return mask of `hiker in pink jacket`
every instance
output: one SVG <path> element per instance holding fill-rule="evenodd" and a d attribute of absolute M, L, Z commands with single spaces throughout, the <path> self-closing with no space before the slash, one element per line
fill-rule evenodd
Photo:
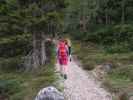
<path fill-rule="evenodd" d="M 69 56 L 68 52 L 68 48 L 64 40 L 63 40 L 59 41 L 59 42 L 57 46 L 57 57 L 60 67 L 61 75 L 64 76 L 65 79 L 67 79 L 67 75 L 66 75 L 68 64 L 68 56 Z"/>

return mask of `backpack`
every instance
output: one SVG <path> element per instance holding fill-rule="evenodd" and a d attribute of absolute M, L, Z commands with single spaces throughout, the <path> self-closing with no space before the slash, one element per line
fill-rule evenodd
<path fill-rule="evenodd" d="M 68 52 L 67 54 L 68 51 L 66 46 L 64 42 L 61 42 L 59 45 L 58 50 L 58 54 L 60 57 L 67 56 Z"/>

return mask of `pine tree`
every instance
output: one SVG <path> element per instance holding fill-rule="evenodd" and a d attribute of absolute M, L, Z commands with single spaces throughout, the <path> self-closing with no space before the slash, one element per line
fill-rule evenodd
<path fill-rule="evenodd" d="M 0 18 L 1 16 L 0 23 L 0 32 L 1 32 L 0 36 L 1 36 L 0 42 L 0 46 L 6 45 L 3 42 L 3 41 L 7 43 L 7 47 L 8 49 L 8 45 L 14 49 L 11 53 L 10 55 L 5 55 L 8 57 L 10 57 L 12 55 L 14 57 L 18 55 L 25 56 L 27 55 L 27 52 L 31 52 L 28 55 L 29 63 L 28 67 L 29 66 L 32 68 L 36 68 L 41 65 L 45 64 L 46 60 L 45 43 L 45 41 L 47 37 L 56 33 L 57 33 L 57 30 L 59 30 L 61 25 L 62 25 L 63 15 L 64 17 L 63 10 L 65 8 L 66 4 L 64 0 L 1 0 L 0 3 Z M 12 45 L 12 42 L 17 44 L 19 45 L 21 50 L 15 50 L 19 48 L 17 48 Z M 0 47 L 4 49 L 0 49 L 0 53 L 3 53 L 4 51 L 5 47 Z M 32 49 L 33 47 L 33 50 L 29 51 L 29 49 Z M 27 49 L 23 49 L 27 47 L 29 48 Z M 18 53 L 17 52 L 17 51 L 22 51 Z M 17 40 L 22 40 L 18 42 Z M 23 44 L 23 46 L 21 45 L 19 44 Z M 9 51 L 10 50 L 6 51 L 9 52 Z M 12 53 L 13 51 L 14 53 L 14 54 Z M 3 54 L 4 55 L 8 53 Z M 33 39 L 28 39 L 31 38 Z M 21 48 L 22 46 L 22 50 Z"/>

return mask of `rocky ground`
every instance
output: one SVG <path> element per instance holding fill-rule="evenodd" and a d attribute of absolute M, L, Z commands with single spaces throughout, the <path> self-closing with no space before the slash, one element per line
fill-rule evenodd
<path fill-rule="evenodd" d="M 105 90 L 105 89 L 101 87 L 101 83 L 97 81 L 96 80 L 94 77 L 92 77 L 91 73 L 85 71 L 80 67 L 79 66 L 73 59 L 73 61 L 69 63 L 68 68 L 68 73 L 67 71 L 68 79 L 62 82 L 64 82 L 64 94 L 66 99 L 69 100 L 112 100 L 112 97 L 110 93 Z M 57 65 L 58 67 L 58 64 Z"/>

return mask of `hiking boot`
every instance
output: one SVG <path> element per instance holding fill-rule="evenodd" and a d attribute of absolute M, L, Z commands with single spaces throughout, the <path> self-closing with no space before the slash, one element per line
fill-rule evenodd
<path fill-rule="evenodd" d="M 67 75 L 65 73 L 64 75 L 64 79 L 67 79 Z"/>

